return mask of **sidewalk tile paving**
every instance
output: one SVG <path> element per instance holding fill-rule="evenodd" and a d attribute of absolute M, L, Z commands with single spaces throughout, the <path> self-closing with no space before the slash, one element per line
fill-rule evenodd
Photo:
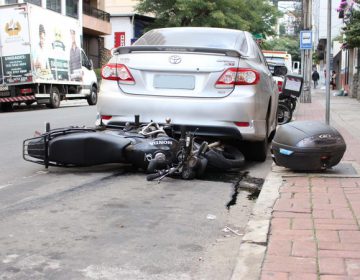
<path fill-rule="evenodd" d="M 354 174 L 348 176 L 332 174 L 326 177 L 326 173 L 311 173 L 295 174 L 291 176 L 283 176 L 283 183 L 279 191 L 279 197 L 273 208 L 267 248 L 261 271 L 261 280 L 350 280 L 360 279 L 360 179 Z M 336 128 L 346 140 L 347 149 L 342 162 L 360 164 L 360 102 L 350 97 L 336 96 L 331 96 L 330 124 Z M 312 95 L 312 103 L 299 103 L 295 115 L 295 120 L 315 120 L 325 122 L 325 90 L 316 90 Z"/>

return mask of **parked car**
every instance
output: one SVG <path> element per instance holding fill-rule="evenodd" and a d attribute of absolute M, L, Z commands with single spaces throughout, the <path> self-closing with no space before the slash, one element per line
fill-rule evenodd
<path fill-rule="evenodd" d="M 246 150 L 251 152 L 251 159 L 261 161 L 266 160 L 268 140 L 274 135 L 277 123 L 277 113 L 278 95 L 277 88 L 262 53 L 249 32 L 228 29 L 197 27 L 180 27 L 174 28 L 155 29 L 146 33 L 131 46 L 120 47 L 113 51 L 113 55 L 109 62 L 101 69 L 102 80 L 98 102 L 99 124 L 106 126 L 115 126 L 134 121 L 134 115 L 140 115 L 140 122 L 146 123 L 152 121 L 163 123 L 169 117 L 175 130 L 179 131 L 182 124 L 188 129 L 195 131 L 197 135 L 209 136 L 226 139 L 237 140 L 240 146 L 246 145 Z"/>

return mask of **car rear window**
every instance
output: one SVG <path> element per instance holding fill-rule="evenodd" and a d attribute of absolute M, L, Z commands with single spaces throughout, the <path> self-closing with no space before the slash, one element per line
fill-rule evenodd
<path fill-rule="evenodd" d="M 171 28 L 169 29 L 155 29 L 148 32 L 138 39 L 134 44 L 139 46 L 144 45 L 169 46 L 182 46 L 205 47 L 213 48 L 238 49 L 245 53 L 248 51 L 246 39 L 244 32 L 236 30 L 209 28 Z"/>

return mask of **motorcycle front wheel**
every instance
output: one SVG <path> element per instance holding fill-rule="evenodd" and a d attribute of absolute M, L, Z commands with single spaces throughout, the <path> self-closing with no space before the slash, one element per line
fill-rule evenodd
<path fill-rule="evenodd" d="M 235 168 L 239 168 L 243 166 L 245 161 L 245 158 L 243 154 L 236 147 L 225 145 L 224 147 L 218 148 L 209 149 L 205 154 L 205 158 L 207 159 L 207 166 L 213 169 L 224 171 L 229 170 Z"/>

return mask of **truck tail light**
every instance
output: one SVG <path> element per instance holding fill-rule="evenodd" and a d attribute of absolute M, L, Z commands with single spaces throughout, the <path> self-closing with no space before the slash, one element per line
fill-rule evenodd
<path fill-rule="evenodd" d="M 260 79 L 260 75 L 259 74 L 256 70 L 243 68 L 229 68 L 223 73 L 217 81 L 215 85 L 216 88 L 232 88 L 236 85 L 253 85 L 258 83 Z"/>
<path fill-rule="evenodd" d="M 23 88 L 21 89 L 20 90 L 21 95 L 22 94 L 26 94 L 34 92 L 32 90 L 32 88 Z"/>
<path fill-rule="evenodd" d="M 101 120 L 109 120 L 113 117 L 111 115 L 101 115 Z"/>
<path fill-rule="evenodd" d="M 283 85 L 283 81 L 277 81 L 277 84 L 279 93 L 283 92 L 282 91 Z"/>
<path fill-rule="evenodd" d="M 106 80 L 112 80 L 117 81 L 122 84 L 128 84 L 132 85 L 135 84 L 135 81 L 127 67 L 123 64 L 108 64 L 102 67 L 101 74 L 102 78 Z"/>

